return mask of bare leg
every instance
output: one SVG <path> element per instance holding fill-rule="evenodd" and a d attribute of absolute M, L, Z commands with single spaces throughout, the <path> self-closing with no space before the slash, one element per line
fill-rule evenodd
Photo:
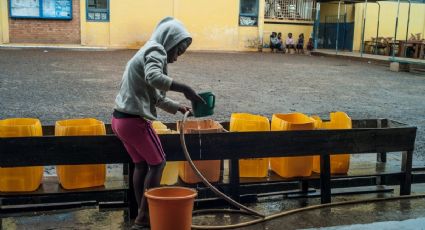
<path fill-rule="evenodd" d="M 135 165 L 135 169 L 133 175 L 133 182 L 136 200 L 139 208 L 140 208 L 141 203 L 141 199 L 143 195 L 144 189 L 144 183 L 148 170 L 148 166 L 146 162 L 142 162 L 140 163 L 136 163 Z"/>
<path fill-rule="evenodd" d="M 163 162 L 157 165 L 149 165 L 149 169 L 146 176 L 144 183 L 144 189 L 146 190 L 151 188 L 158 187 L 160 184 L 161 179 L 164 167 L 165 167 L 165 161 L 163 161 Z M 147 202 L 145 197 L 142 192 L 141 201 L 141 203 L 139 207 L 139 213 L 136 219 L 135 218 L 135 223 L 141 224 L 144 223 L 148 222 L 148 207 Z"/>

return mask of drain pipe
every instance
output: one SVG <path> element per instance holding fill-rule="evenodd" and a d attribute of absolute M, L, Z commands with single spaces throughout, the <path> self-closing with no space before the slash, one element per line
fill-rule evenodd
<path fill-rule="evenodd" d="M 364 47 L 364 41 L 365 27 L 366 19 L 367 5 L 368 1 L 366 0 L 365 0 L 365 4 L 363 12 L 363 24 L 362 33 L 361 44 L 361 48 L 360 53 L 361 57 L 363 57 Z"/>
<path fill-rule="evenodd" d="M 320 21 L 320 6 L 321 6 L 320 2 L 317 2 L 316 5 L 316 17 L 315 24 L 314 28 L 315 28 L 313 36 L 314 36 L 314 50 L 317 50 L 318 48 L 318 39 L 319 35 Z"/>
<path fill-rule="evenodd" d="M 340 10 L 341 4 L 341 0 L 340 0 L 338 4 L 338 12 L 337 23 L 337 27 L 336 42 L 336 54 L 338 54 L 338 46 L 339 32 L 340 16 Z"/>
<path fill-rule="evenodd" d="M 375 49 L 375 53 L 377 56 L 378 52 L 377 48 L 378 44 L 378 36 L 379 32 L 380 20 L 380 16 L 381 6 L 379 2 L 376 2 L 377 5 L 378 3 L 378 14 L 377 29 L 376 34 Z"/>
<path fill-rule="evenodd" d="M 265 17 L 264 19 L 265 11 L 265 0 L 260 0 L 259 3 L 259 10 L 257 19 L 258 27 L 258 37 L 259 35 L 258 42 L 258 47 L 257 47 L 259 52 L 262 52 L 264 43 L 264 29 Z"/>
<path fill-rule="evenodd" d="M 398 24 L 399 16 L 400 4 L 400 0 L 398 0 L 397 14 L 396 17 L 395 31 L 394 38 L 392 54 L 392 59 L 396 58 L 395 57 L 395 43 L 397 40 L 397 36 Z M 399 48 L 400 50 L 400 47 Z"/>
<path fill-rule="evenodd" d="M 347 3 L 346 5 L 344 1 L 344 33 L 343 42 L 342 44 L 343 50 L 346 50 L 346 44 L 347 40 L 346 42 L 347 36 Z"/>
<path fill-rule="evenodd" d="M 406 34 L 405 38 L 404 51 L 404 57 L 406 57 L 407 52 L 406 45 L 407 47 L 408 37 L 409 28 L 410 18 L 411 4 L 411 0 L 408 0 L 409 5 L 408 10 L 408 17 L 407 21 Z"/>

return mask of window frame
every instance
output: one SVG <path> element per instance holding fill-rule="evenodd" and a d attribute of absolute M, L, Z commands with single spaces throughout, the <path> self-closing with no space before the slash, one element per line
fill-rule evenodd
<path fill-rule="evenodd" d="M 89 22 L 110 22 L 110 0 L 106 0 L 107 2 L 107 9 L 99 9 L 89 8 L 88 3 L 89 0 L 85 0 L 86 4 L 86 21 Z M 89 19 L 89 13 L 106 13 L 107 15 L 107 19 Z"/>
<path fill-rule="evenodd" d="M 256 6 L 257 12 L 255 13 L 250 14 L 248 13 L 241 13 L 242 2 L 245 0 L 240 0 L 239 3 L 239 10 L 238 21 L 238 25 L 242 27 L 258 27 L 259 9 L 259 0 L 255 0 L 256 2 Z M 241 25 L 240 20 L 241 17 L 247 17 L 256 18 L 256 22 L 255 25 Z"/>
<path fill-rule="evenodd" d="M 8 0 L 9 7 L 8 5 L 9 11 L 9 17 L 13 19 L 39 19 L 58 20 L 72 20 L 73 18 L 73 2 L 72 0 L 68 0 L 66 1 L 70 2 L 70 16 L 58 16 L 60 17 L 44 16 L 43 13 L 44 5 L 44 0 L 39 0 L 39 16 L 14 16 L 12 13 L 12 1 L 14 0 Z"/>
<path fill-rule="evenodd" d="M 300 23 L 306 22 L 310 22 L 315 21 L 315 17 L 316 7 L 318 0 L 298 0 L 295 2 L 286 2 L 286 7 L 284 7 L 285 0 L 275 0 L 277 1 L 270 0 L 266 0 L 266 7 L 264 13 L 264 18 L 265 22 L 271 22 L 269 21 L 286 23 L 289 19 L 295 23 L 302 22 Z M 285 8 L 288 10 L 275 10 L 279 7 L 276 6 L 280 6 L 280 8 Z M 295 6 L 295 9 L 291 9 L 290 6 Z M 295 5 L 292 4 L 295 3 Z"/>

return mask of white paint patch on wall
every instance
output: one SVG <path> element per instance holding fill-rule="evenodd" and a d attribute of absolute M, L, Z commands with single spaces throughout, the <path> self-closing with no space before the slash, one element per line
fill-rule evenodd
<path fill-rule="evenodd" d="M 195 50 L 229 50 L 233 49 L 236 50 L 238 45 L 238 34 L 239 32 L 237 27 L 223 27 L 213 26 L 215 27 L 209 26 L 211 27 L 205 27 L 198 32 L 197 30 L 188 31 L 192 34 L 193 42 L 190 49 Z"/>

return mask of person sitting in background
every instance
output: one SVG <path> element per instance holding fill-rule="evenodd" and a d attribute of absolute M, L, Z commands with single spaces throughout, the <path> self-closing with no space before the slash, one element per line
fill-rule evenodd
<path fill-rule="evenodd" d="M 300 53 L 304 54 L 304 35 L 302 32 L 299 36 L 296 48 L 297 49 L 297 53 Z"/>
<path fill-rule="evenodd" d="M 307 45 L 307 49 L 309 52 L 313 51 L 314 47 L 313 40 L 313 38 L 309 38 L 308 44 Z"/>
<path fill-rule="evenodd" d="M 286 43 L 285 41 L 286 47 L 286 48 L 288 51 L 289 54 L 290 52 L 291 47 L 294 51 L 295 53 L 295 48 L 294 41 L 292 35 L 292 33 L 288 33 L 288 37 L 286 39 Z"/>
<path fill-rule="evenodd" d="M 272 32 L 272 34 L 270 36 L 270 47 L 272 52 L 274 52 L 274 48 L 275 49 L 278 51 L 282 51 L 282 43 L 280 42 L 279 41 L 278 37 L 276 33 L 277 32 Z"/>
<path fill-rule="evenodd" d="M 277 36 L 279 47 L 280 47 L 279 50 L 284 52 L 285 54 L 285 52 L 282 39 L 282 34 L 280 31 Z"/>
<path fill-rule="evenodd" d="M 274 51 L 276 42 L 277 42 L 276 32 L 272 32 L 270 36 L 270 43 L 269 45 L 272 52 Z"/>

